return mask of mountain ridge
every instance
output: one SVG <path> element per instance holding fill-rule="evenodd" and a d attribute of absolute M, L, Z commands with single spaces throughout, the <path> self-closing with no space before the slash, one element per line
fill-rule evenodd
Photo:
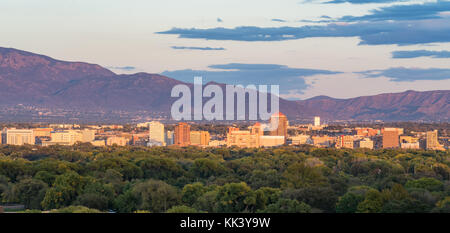
<path fill-rule="evenodd" d="M 81 62 L 70 62 L 54 59 L 50 57 L 10 48 L 0 48 L 0 106 L 8 107 L 22 104 L 50 108 L 64 108 L 82 111 L 123 111 L 134 112 L 144 110 L 156 112 L 170 113 L 171 104 L 177 99 L 170 96 L 172 87 L 179 84 L 184 84 L 192 88 L 193 84 L 183 82 L 158 74 L 152 74 L 143 72 L 132 74 L 117 74 L 99 65 Z M 370 96 L 363 96 L 346 99 L 339 99 L 326 96 L 318 96 L 304 100 L 290 100 L 280 99 L 280 110 L 286 114 L 290 119 L 310 118 L 316 115 L 328 120 L 385 120 L 389 121 L 408 120 L 427 120 L 448 121 L 450 117 L 450 90 L 420 91 L 409 90 L 401 93 L 386 93 Z M 214 82 L 210 84 L 218 84 Z"/>

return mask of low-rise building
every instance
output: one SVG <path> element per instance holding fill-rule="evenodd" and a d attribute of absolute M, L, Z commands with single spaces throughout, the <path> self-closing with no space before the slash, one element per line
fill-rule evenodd
<path fill-rule="evenodd" d="M 111 136 L 113 137 L 108 137 L 106 143 L 107 146 L 117 145 L 118 146 L 126 146 L 128 142 L 128 141 L 125 137 Z"/>

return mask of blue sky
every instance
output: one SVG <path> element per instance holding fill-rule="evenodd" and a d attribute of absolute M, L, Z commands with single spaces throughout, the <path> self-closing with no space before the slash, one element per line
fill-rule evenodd
<path fill-rule="evenodd" d="M 184 81 L 193 81 L 193 75 L 202 75 L 208 81 L 247 84 L 279 84 L 282 96 L 291 99 L 303 99 L 321 95 L 343 98 L 409 90 L 425 90 L 450 89 L 450 1 L 436 0 L 248 0 L 128 0 L 1 0 L 0 5 L 0 47 L 11 47 L 43 54 L 59 59 L 73 61 L 85 61 L 102 65 L 118 73 L 129 73 L 140 72 L 159 73 Z"/>

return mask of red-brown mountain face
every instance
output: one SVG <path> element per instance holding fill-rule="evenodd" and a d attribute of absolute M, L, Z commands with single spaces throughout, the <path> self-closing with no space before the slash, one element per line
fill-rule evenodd
<path fill-rule="evenodd" d="M 52 93 L 56 90 L 66 87 L 69 82 L 87 77 L 87 76 L 108 77 L 114 76 L 114 73 L 98 65 L 76 62 L 71 62 L 59 61 L 46 56 L 39 55 L 14 49 L 4 48 L 0 48 L 0 98 L 3 104 L 30 103 L 41 103 L 52 97 Z"/>
<path fill-rule="evenodd" d="M 337 119 L 342 120 L 346 119 L 361 120 L 388 120 L 399 121 L 422 120 L 435 120 L 448 121 L 450 118 L 450 90 L 443 90 L 441 91 L 430 91 L 422 92 L 410 91 L 399 93 L 382 94 L 373 96 L 367 96 L 348 99 L 318 98 L 314 98 L 302 101 L 297 101 L 297 109 L 303 109 L 306 114 L 305 117 L 316 115 L 321 116 L 326 119 Z"/>
<path fill-rule="evenodd" d="M 178 84 L 185 84 L 192 88 L 192 84 L 188 84 L 157 74 L 139 73 L 131 75 L 118 75 L 98 65 L 79 62 L 69 62 L 61 61 L 45 56 L 22 51 L 14 49 L 0 48 L 0 104 L 2 108 L 14 106 L 20 104 L 39 107 L 57 109 L 69 109 L 75 111 L 117 111 L 134 112 L 141 111 L 170 113 L 171 104 L 178 98 L 170 98 L 172 87 Z M 389 120 L 393 121 L 416 120 L 425 120 L 446 121 L 450 120 L 450 90 L 421 92 L 410 91 L 402 93 L 385 94 L 347 99 L 335 99 L 323 96 L 301 101 L 280 100 L 280 110 L 293 120 L 310 119 L 314 116 L 320 116 L 326 120 Z M 5 113 L 1 114 L 0 119 L 5 118 Z"/>

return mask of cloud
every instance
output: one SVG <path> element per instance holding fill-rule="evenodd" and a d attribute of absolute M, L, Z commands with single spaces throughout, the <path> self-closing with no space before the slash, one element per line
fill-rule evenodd
<path fill-rule="evenodd" d="M 173 46 L 170 48 L 178 50 L 201 50 L 205 51 L 212 50 L 225 50 L 225 48 L 220 47 L 216 48 L 208 47 L 193 47 L 177 46 Z"/>
<path fill-rule="evenodd" d="M 391 68 L 384 70 L 371 70 L 358 73 L 364 74 L 366 78 L 387 77 L 392 81 L 397 82 L 411 82 L 421 80 L 446 80 L 450 79 L 450 69 L 431 68 L 427 69 L 415 68 L 410 68 L 399 67 L 395 68 Z"/>
<path fill-rule="evenodd" d="M 274 27 L 266 28 L 251 26 L 244 26 L 233 28 L 218 28 L 202 29 L 192 28 L 188 29 L 176 28 L 161 32 L 156 33 L 163 34 L 177 35 L 182 38 L 213 40 L 250 41 L 275 41 L 294 40 L 306 38 L 327 37 L 359 37 L 361 40 L 360 44 L 372 45 L 393 44 L 401 45 L 422 44 L 438 42 L 450 42 L 450 18 L 444 18 L 442 19 L 427 20 L 405 21 L 360 22 L 356 23 L 333 23 L 326 25 L 319 25 L 296 27 Z"/>
<path fill-rule="evenodd" d="M 328 1 L 323 3 L 330 4 L 338 4 L 343 3 L 360 4 L 379 3 L 388 3 L 403 2 L 407 2 L 410 0 L 331 0 L 333 1 Z"/>
<path fill-rule="evenodd" d="M 280 19 L 271 19 L 271 21 L 276 22 L 288 22 L 286 20 Z"/>
<path fill-rule="evenodd" d="M 420 50 L 416 50 L 412 51 L 396 51 L 392 52 L 392 57 L 396 59 L 415 58 L 422 57 L 441 58 L 450 58 L 450 51 L 438 51 Z"/>
<path fill-rule="evenodd" d="M 442 13 L 450 11 L 450 1 L 444 1 L 440 0 L 435 2 L 428 2 L 419 4 L 401 5 L 395 5 L 383 7 L 376 9 L 370 11 L 370 14 L 361 16 L 344 16 L 336 20 L 338 21 L 352 22 L 367 21 L 379 21 L 394 20 L 398 21 L 403 20 L 411 20 L 434 19 L 443 18 Z"/>
<path fill-rule="evenodd" d="M 212 65 L 208 67 L 213 70 L 190 70 L 192 69 L 169 71 L 165 71 L 161 74 L 185 82 L 193 82 L 193 78 L 196 76 L 202 76 L 205 83 L 212 81 L 220 83 L 239 85 L 238 84 L 246 86 L 251 84 L 256 85 L 280 85 L 280 94 L 292 94 L 294 90 L 299 93 L 308 87 L 303 77 L 318 75 L 327 75 L 338 74 L 339 72 L 334 71 L 298 68 L 291 68 L 286 66 L 273 64 L 253 64 L 232 63 L 228 64 Z"/>
<path fill-rule="evenodd" d="M 112 66 L 106 68 L 115 70 L 128 71 L 133 71 L 137 69 L 136 67 L 130 66 L 122 66 L 120 67 L 116 66 L 110 67 Z"/>

